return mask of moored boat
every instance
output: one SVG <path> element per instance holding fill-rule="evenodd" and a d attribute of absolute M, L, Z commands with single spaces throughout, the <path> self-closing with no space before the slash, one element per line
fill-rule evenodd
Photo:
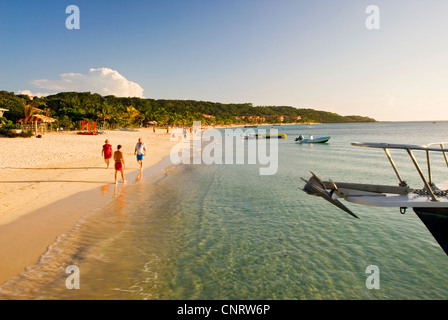
<path fill-rule="evenodd" d="M 448 142 L 440 142 L 426 145 L 411 145 L 380 143 L 351 143 L 355 146 L 383 149 L 399 181 L 398 186 L 352 183 L 343 182 L 323 181 L 313 173 L 309 181 L 302 178 L 306 183 L 303 190 L 308 194 L 320 196 L 352 216 L 358 218 L 352 211 L 338 200 L 343 199 L 349 202 L 365 205 L 383 207 L 398 207 L 403 215 L 408 207 L 414 211 L 444 251 L 448 256 L 448 189 L 439 188 L 433 182 L 431 171 L 430 158 L 431 153 L 442 153 L 446 164 L 448 167 L 447 147 Z M 423 183 L 423 188 L 411 188 L 402 178 L 390 154 L 390 149 L 405 150 L 410 157 Z M 423 172 L 414 155 L 413 151 L 424 151 L 426 155 L 427 177 Z"/>
<path fill-rule="evenodd" d="M 315 137 L 311 135 L 309 138 L 306 138 L 302 135 L 301 135 L 295 139 L 295 142 L 300 143 L 325 143 L 329 141 L 331 137 L 330 136 L 320 137 L 315 138 Z"/>
<path fill-rule="evenodd" d="M 287 135 L 285 134 L 267 134 L 263 136 L 265 137 L 263 138 L 270 139 L 286 139 Z"/>
<path fill-rule="evenodd" d="M 78 135 L 97 135 L 100 133 L 96 132 L 92 132 L 84 131 L 82 132 L 77 132 Z"/>
<path fill-rule="evenodd" d="M 253 134 L 249 133 L 242 136 L 242 139 L 286 139 L 287 135 L 285 134 Z"/>
<path fill-rule="evenodd" d="M 253 139 L 258 139 L 259 137 L 255 134 L 247 133 L 249 134 L 245 134 L 241 136 L 241 138 L 246 140 Z"/>

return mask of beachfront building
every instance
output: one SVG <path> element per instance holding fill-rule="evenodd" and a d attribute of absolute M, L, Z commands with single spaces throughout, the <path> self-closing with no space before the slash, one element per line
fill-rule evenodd
<path fill-rule="evenodd" d="M 299 122 L 297 121 L 301 120 L 301 116 L 290 116 L 278 115 L 274 115 L 272 116 L 264 116 L 269 120 L 267 121 L 278 122 L 286 122 L 290 123 L 296 121 L 294 122 Z"/>
<path fill-rule="evenodd" d="M 263 123 L 267 121 L 277 123 L 284 122 L 286 118 L 287 122 L 292 122 L 301 120 L 301 116 L 294 116 L 274 115 L 254 116 L 250 116 L 244 115 L 246 116 L 233 116 L 234 119 L 246 119 L 251 121 L 252 122 Z"/>
<path fill-rule="evenodd" d="M 233 116 L 234 119 L 241 119 L 245 120 L 246 119 L 252 122 L 265 122 L 266 119 L 264 117 L 256 116 L 250 116 L 244 115 L 246 116 Z"/>
<path fill-rule="evenodd" d="M 8 109 L 4 109 L 0 108 L 0 117 L 3 117 L 4 112 L 10 111 Z"/>
<path fill-rule="evenodd" d="M 264 117 L 256 116 L 249 116 L 248 119 L 256 122 L 265 122 L 265 118 Z"/>
<path fill-rule="evenodd" d="M 292 122 L 293 120 L 297 121 L 301 120 L 301 116 L 290 116 L 286 117 L 291 120 L 289 121 Z"/>

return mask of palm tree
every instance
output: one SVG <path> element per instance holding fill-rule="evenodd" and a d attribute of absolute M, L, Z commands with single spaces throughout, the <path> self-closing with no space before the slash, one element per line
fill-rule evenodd
<path fill-rule="evenodd" d="M 97 117 L 102 119 L 103 121 L 103 128 L 105 128 L 106 119 L 107 120 L 108 120 L 112 118 L 113 114 L 113 110 L 112 105 L 110 105 L 106 100 L 101 106 L 101 107 L 98 114 L 97 113 Z"/>
<path fill-rule="evenodd" d="M 181 114 L 177 113 L 174 113 L 169 116 L 169 124 L 175 126 L 182 126 L 184 124 L 183 121 L 183 116 Z"/>
<path fill-rule="evenodd" d="M 132 106 L 128 106 L 127 108 L 126 106 L 126 112 L 125 119 L 127 120 L 127 124 L 130 125 L 132 125 L 135 120 L 140 117 L 140 112 Z"/>
<path fill-rule="evenodd" d="M 25 119 L 35 114 L 44 112 L 40 109 L 36 107 L 31 104 L 28 104 L 24 106 L 24 115 Z M 37 121 L 33 121 L 34 123 L 34 131 L 36 135 L 38 132 Z"/>
<path fill-rule="evenodd" d="M 26 118 L 33 115 L 34 114 L 41 113 L 44 111 L 36 107 L 31 104 L 28 104 L 24 106 L 24 114 L 25 118 Z"/>

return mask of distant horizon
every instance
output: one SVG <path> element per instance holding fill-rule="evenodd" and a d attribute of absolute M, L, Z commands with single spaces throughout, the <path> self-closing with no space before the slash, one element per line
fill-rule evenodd
<path fill-rule="evenodd" d="M 438 121 L 448 118 L 448 42 L 448 2 L 443 0 L 413 1 L 405 0 L 385 1 L 345 0 L 341 2 L 326 0 L 307 1 L 287 0 L 235 0 L 219 1 L 193 0 L 189 1 L 131 0 L 125 3 L 117 0 L 77 1 L 72 5 L 55 1 L 24 1 L 8 1 L 0 3 L 0 61 L 8 61 L 0 67 L 0 87 L 17 94 L 24 93 L 37 96 L 69 91 L 88 91 L 106 95 L 147 97 L 152 96 L 161 99 L 232 102 L 249 103 L 258 106 L 294 106 L 346 115 L 361 115 L 383 121 Z"/>

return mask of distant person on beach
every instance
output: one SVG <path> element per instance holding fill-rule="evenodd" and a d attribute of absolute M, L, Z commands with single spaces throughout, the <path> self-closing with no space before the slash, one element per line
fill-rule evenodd
<path fill-rule="evenodd" d="M 138 142 L 135 147 L 134 155 L 138 156 L 137 157 L 137 161 L 140 165 L 140 170 L 142 170 L 143 163 L 144 157 L 146 154 L 147 149 L 145 143 L 141 141 L 143 140 L 140 138 L 139 137 Z"/>
<path fill-rule="evenodd" d="M 110 160 L 112 157 L 112 145 L 110 144 L 108 138 L 107 140 L 106 138 L 105 143 L 102 148 L 102 156 L 103 156 L 105 161 L 107 165 L 107 169 L 108 169 L 110 164 Z"/>
<path fill-rule="evenodd" d="M 119 172 L 120 170 L 122 178 L 124 184 L 125 183 L 127 182 L 124 176 L 125 163 L 123 154 L 121 150 L 122 146 L 120 145 L 117 146 L 117 151 L 114 152 L 115 168 L 115 184 L 119 183 L 118 182 L 118 170 Z"/>

